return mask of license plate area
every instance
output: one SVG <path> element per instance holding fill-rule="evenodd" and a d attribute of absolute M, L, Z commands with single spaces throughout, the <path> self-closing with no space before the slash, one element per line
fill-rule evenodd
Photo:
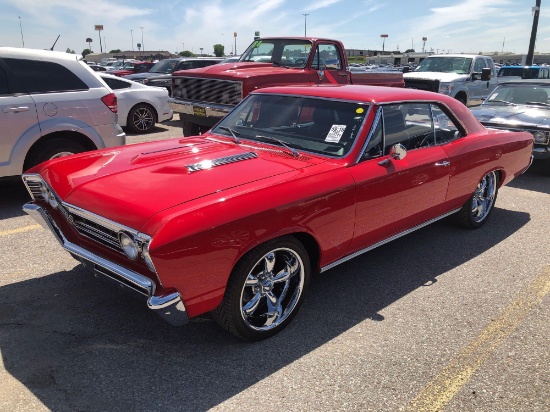
<path fill-rule="evenodd" d="M 206 108 L 195 106 L 193 106 L 193 111 L 194 115 L 202 117 L 206 117 Z"/>

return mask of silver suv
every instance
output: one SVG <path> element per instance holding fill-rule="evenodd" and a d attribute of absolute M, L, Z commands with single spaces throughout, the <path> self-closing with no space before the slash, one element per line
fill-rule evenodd
<path fill-rule="evenodd" d="M 29 168 L 46 160 L 66 155 L 125 144 L 126 136 L 117 122 L 117 98 L 109 87 L 83 61 L 79 61 L 77 55 L 58 52 L 16 48 L 0 47 L 0 177 L 18 175 Z"/>

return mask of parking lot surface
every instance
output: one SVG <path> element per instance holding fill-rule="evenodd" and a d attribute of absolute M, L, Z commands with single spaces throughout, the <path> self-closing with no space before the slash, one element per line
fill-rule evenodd
<path fill-rule="evenodd" d="M 20 182 L 0 182 L 0 411 L 152 411 L 256 410 L 313 411 L 353 410 L 362 411 L 550 411 L 550 254 L 547 249 L 550 230 L 550 177 L 542 175 L 536 166 L 501 190 L 492 216 L 483 228 L 471 231 L 458 228 L 446 219 L 383 246 L 313 278 L 303 308 L 288 328 L 271 339 L 253 344 L 241 342 L 217 326 L 207 315 L 181 328 L 171 327 L 139 302 L 96 279 L 64 251 L 53 237 L 20 209 L 30 198 Z M 150 135 L 128 136 L 129 143 L 182 136 L 178 117 L 159 126 Z"/>

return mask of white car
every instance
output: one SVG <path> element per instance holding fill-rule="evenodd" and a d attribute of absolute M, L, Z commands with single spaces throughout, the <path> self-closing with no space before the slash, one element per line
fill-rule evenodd
<path fill-rule="evenodd" d="M 129 80 L 104 73 L 97 73 L 114 92 L 118 101 L 118 122 L 120 126 L 125 127 L 130 131 L 136 133 L 147 133 L 158 123 L 169 120 L 173 117 L 173 111 L 168 104 L 168 92 L 165 88 L 148 86 Z"/>

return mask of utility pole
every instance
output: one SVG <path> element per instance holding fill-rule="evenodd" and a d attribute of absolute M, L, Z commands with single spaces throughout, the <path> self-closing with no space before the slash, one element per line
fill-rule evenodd
<path fill-rule="evenodd" d="M 307 16 L 310 14 L 303 14 L 304 16 L 304 37 L 307 37 Z"/>
<path fill-rule="evenodd" d="M 24 49 L 25 47 L 23 33 L 21 21 L 21 17 L 19 15 L 20 29 L 21 33 L 22 45 Z"/>
<path fill-rule="evenodd" d="M 537 30 L 541 3 L 541 0 L 536 0 L 536 5 L 533 9 L 533 22 L 530 40 L 528 52 L 526 59 L 525 65 L 532 65 L 533 63 L 535 43 L 536 43 Z"/>

